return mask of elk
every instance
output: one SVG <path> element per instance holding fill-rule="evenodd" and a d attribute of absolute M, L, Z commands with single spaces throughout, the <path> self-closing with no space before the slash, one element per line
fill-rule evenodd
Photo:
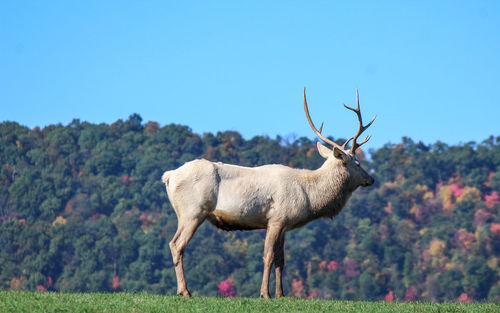
<path fill-rule="evenodd" d="M 186 246 L 199 226 L 206 220 L 222 230 L 243 230 L 266 229 L 263 257 L 263 276 L 260 292 L 260 297 L 269 298 L 269 278 L 272 265 L 274 264 L 276 278 L 275 297 L 283 297 L 282 276 L 284 265 L 284 241 L 286 232 L 303 226 L 313 220 L 320 218 L 333 218 L 339 213 L 353 192 L 360 186 L 367 187 L 373 184 L 374 180 L 361 166 L 355 155 L 357 149 L 372 137 L 368 135 L 361 143 L 357 143 L 358 137 L 374 122 L 376 115 L 367 125 L 363 125 L 359 104 L 358 90 L 356 90 L 357 109 L 344 105 L 348 109 L 356 113 L 359 123 L 357 134 L 340 145 L 322 135 L 323 123 L 318 131 L 310 117 L 304 88 L 303 99 L 306 118 L 315 134 L 323 141 L 334 148 L 331 149 L 318 142 L 317 149 L 321 156 L 326 159 L 323 165 L 315 170 L 295 169 L 282 165 L 266 165 L 252 168 L 199 159 L 188 162 L 175 170 L 165 172 L 161 177 L 166 186 L 167 194 L 178 218 L 178 228 L 169 245 L 171 251 L 177 279 L 177 295 L 191 296 L 186 284 L 183 267 L 183 254 Z M 352 146 L 347 150 L 347 145 L 352 139 Z"/>

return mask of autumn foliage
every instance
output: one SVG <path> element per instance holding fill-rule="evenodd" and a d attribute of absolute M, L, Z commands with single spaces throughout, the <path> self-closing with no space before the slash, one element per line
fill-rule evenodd
<path fill-rule="evenodd" d="M 220 282 L 217 286 L 218 289 L 222 297 L 234 297 L 235 290 L 234 289 L 234 285 L 232 281 L 233 280 L 229 278 L 225 280 Z"/>
<path fill-rule="evenodd" d="M 167 199 L 160 178 L 163 171 L 176 168 L 185 162 L 200 157 L 232 164 L 248 166 L 277 163 L 298 168 L 318 168 L 324 160 L 316 153 L 315 142 L 306 138 L 258 136 L 247 140 L 235 131 L 199 134 L 182 125 L 161 126 L 154 122 L 142 123 L 142 118 L 135 113 L 126 120 L 119 120 L 110 125 L 88 123 L 75 120 L 69 124 L 30 129 L 13 122 L 0 122 L 0 275 L 0 289 L 67 292 L 147 292 L 165 294 L 176 294 L 175 276 L 168 244 L 176 231 L 177 219 Z M 363 165 L 377 179 L 374 186 L 357 190 L 339 215 L 332 220 L 318 220 L 286 234 L 285 246 L 284 293 L 293 297 L 385 301 L 500 301 L 500 138 L 491 137 L 480 143 L 469 143 L 451 146 L 439 142 L 429 145 L 403 138 L 400 143 L 391 144 L 359 154 Z M 262 272 L 263 231 L 241 232 L 225 232 L 204 224 L 197 232 L 186 251 L 185 273 L 192 289 L 202 296 L 258 296 Z"/>

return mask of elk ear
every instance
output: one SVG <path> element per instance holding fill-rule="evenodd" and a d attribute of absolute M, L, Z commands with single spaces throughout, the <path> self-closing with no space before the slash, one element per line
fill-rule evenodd
<path fill-rule="evenodd" d="M 317 147 L 318 151 L 322 157 L 326 159 L 331 155 L 332 151 L 330 149 L 323 145 L 319 142 L 317 142 Z"/>
<path fill-rule="evenodd" d="M 335 158 L 345 161 L 346 157 L 346 156 L 345 152 L 341 149 L 335 146 L 333 150 L 333 155 L 334 153 Z"/>

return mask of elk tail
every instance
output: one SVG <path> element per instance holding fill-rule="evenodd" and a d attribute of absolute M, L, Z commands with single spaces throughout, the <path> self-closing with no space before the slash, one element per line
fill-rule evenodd
<path fill-rule="evenodd" d="M 172 172 L 173 171 L 165 171 L 163 175 L 162 174 L 162 178 L 163 184 L 164 182 L 167 187 L 168 185 L 169 179 Z"/>

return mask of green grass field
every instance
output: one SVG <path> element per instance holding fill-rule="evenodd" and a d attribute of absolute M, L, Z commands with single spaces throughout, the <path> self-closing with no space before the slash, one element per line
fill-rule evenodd
<path fill-rule="evenodd" d="M 451 303 L 442 304 L 432 303 L 398 303 L 376 302 L 350 301 L 307 300 L 291 298 L 283 298 L 272 300 L 253 298 L 211 298 L 203 297 L 185 298 L 173 296 L 165 296 L 142 293 L 137 294 L 125 293 L 47 293 L 0 291 L 0 312 L 69 312 L 73 313 L 80 312 L 223 312 L 227 313 L 238 312 L 500 312 L 500 305 L 488 303 L 465 304 Z"/>

